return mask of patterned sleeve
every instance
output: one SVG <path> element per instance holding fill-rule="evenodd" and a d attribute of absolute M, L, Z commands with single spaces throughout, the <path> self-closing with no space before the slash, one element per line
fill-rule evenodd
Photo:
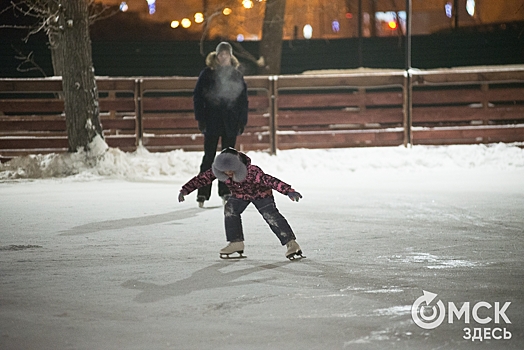
<path fill-rule="evenodd" d="M 292 186 L 284 182 L 279 179 L 268 174 L 265 174 L 260 168 L 256 167 L 257 169 L 257 173 L 256 177 L 257 181 L 264 185 L 273 189 L 285 195 L 289 193 L 292 188 Z"/>
<path fill-rule="evenodd" d="M 197 189 L 205 186 L 212 183 L 212 181 L 216 178 L 212 171 L 212 169 L 208 169 L 207 171 L 201 173 L 194 177 L 185 184 L 182 187 L 181 192 L 183 192 L 185 196 L 186 195 L 190 194 L 192 192 Z"/>

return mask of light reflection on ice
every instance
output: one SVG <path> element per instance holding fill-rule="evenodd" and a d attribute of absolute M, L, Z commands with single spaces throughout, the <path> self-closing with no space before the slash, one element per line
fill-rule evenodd
<path fill-rule="evenodd" d="M 444 269 L 449 268 L 470 267 L 474 267 L 482 265 L 479 263 L 460 259 L 456 259 L 452 257 L 441 257 L 427 253 L 419 253 L 415 252 L 407 255 L 395 255 L 387 257 L 383 255 L 377 258 L 384 258 L 391 262 L 410 263 L 421 264 L 425 264 L 428 269 Z"/>

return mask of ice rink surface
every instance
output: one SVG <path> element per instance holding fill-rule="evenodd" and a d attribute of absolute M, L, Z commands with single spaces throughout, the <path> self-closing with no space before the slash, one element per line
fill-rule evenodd
<path fill-rule="evenodd" d="M 189 154 L 151 155 L 132 156 L 119 154 L 106 161 L 122 171 L 108 171 L 109 165 L 99 166 L 96 173 L 82 168 L 70 176 L 44 175 L 45 171 L 32 169 L 32 160 L 20 161 L 16 167 L 0 168 L 4 175 L 0 188 L 0 349 L 455 349 L 524 349 L 524 214 L 524 156 L 521 148 L 496 145 L 488 147 L 430 148 L 366 150 L 282 151 L 275 158 L 263 153 L 247 153 L 265 171 L 293 185 L 305 197 L 297 204 L 276 192 L 277 207 L 289 221 L 307 258 L 293 263 L 284 257 L 285 250 L 252 205 L 243 216 L 247 260 L 220 260 L 218 252 L 225 244 L 222 204 L 215 191 L 204 209 L 198 209 L 193 192 L 183 204 L 176 201 L 179 187 L 196 172 L 201 155 Z M 430 307 L 416 314 L 427 323 L 438 321 L 439 303 L 445 307 L 445 317 L 431 330 L 416 325 L 410 310 L 425 291 L 437 294 Z M 449 319 L 450 303 L 459 309 L 469 302 L 469 321 L 465 314 Z M 49 159 L 38 166 L 49 170 L 49 163 L 65 163 Z M 130 170 L 148 164 L 141 174 Z"/>

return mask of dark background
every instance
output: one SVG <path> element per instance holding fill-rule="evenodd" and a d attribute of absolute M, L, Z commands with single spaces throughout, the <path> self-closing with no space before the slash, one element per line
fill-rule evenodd
<path fill-rule="evenodd" d="M 412 67 L 424 69 L 484 65 L 524 64 L 524 21 L 498 25 L 467 28 L 421 36 L 412 36 Z M 96 76 L 197 76 L 205 64 L 205 57 L 200 54 L 199 40 L 140 40 L 134 41 L 130 39 L 108 40 L 100 35 L 94 35 L 92 40 L 93 60 Z M 361 67 L 380 68 L 405 68 L 404 37 L 375 37 L 359 39 L 355 38 L 331 40 L 302 40 L 284 41 L 283 46 L 281 74 L 296 74 L 308 70 L 331 69 L 349 69 Z M 21 72 L 16 69 L 22 61 L 15 58 L 20 52 L 24 56 L 32 52 L 33 61 L 49 76 L 53 76 L 50 54 L 45 36 L 41 34 L 32 36 L 27 43 L 22 41 L 23 30 L 0 30 L 0 77 L 43 77 L 42 73 L 37 70 Z M 257 58 L 259 42 L 243 42 L 242 47 Z M 250 75 L 256 72 L 255 66 L 250 62 L 240 58 L 245 74 Z M 204 50 L 206 54 L 214 49 L 218 41 L 204 42 Z M 26 63 L 22 66 L 29 69 L 32 65 Z M 359 56 L 359 45 L 361 45 L 361 56 Z"/>

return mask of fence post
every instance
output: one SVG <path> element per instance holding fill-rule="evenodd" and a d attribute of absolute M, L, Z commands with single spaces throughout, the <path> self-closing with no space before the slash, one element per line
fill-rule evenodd
<path fill-rule="evenodd" d="M 108 99 L 115 100 L 116 96 L 116 92 L 113 90 L 112 90 L 108 92 Z M 109 113 L 109 118 L 112 119 L 116 119 L 116 111 L 114 110 L 110 110 Z"/>
<path fill-rule="evenodd" d="M 489 101 L 488 97 L 489 87 L 489 82 L 483 82 L 480 84 L 480 88 L 482 93 L 482 99 L 481 104 L 482 102 L 482 108 L 485 110 L 489 109 Z M 482 123 L 486 125 L 489 124 L 487 119 L 484 119 Z"/>
<path fill-rule="evenodd" d="M 274 75 L 268 77 L 269 83 L 269 106 L 270 112 L 269 129 L 269 139 L 270 155 L 276 155 L 277 145 L 277 130 L 278 126 L 277 121 L 278 109 L 277 100 L 278 90 L 277 86 L 278 76 Z"/>
<path fill-rule="evenodd" d="M 135 106 L 135 116 L 136 120 L 135 123 L 136 145 L 137 147 L 142 145 L 143 131 L 143 105 L 142 101 L 143 93 L 142 85 L 143 79 L 135 79 L 135 90 L 134 94 Z"/>
<path fill-rule="evenodd" d="M 403 87 L 403 120 L 404 138 L 403 143 L 405 147 L 412 144 L 412 78 L 411 73 L 408 69 L 405 73 L 405 77 Z"/>
<path fill-rule="evenodd" d="M 412 5 L 412 0 L 406 0 L 406 24 L 405 47 L 405 70 L 404 74 L 405 76 L 403 90 L 404 97 L 403 102 L 403 110 L 404 118 L 403 122 L 404 134 L 404 146 L 412 145 L 412 83 L 413 85 L 411 67 L 411 47 Z"/>

